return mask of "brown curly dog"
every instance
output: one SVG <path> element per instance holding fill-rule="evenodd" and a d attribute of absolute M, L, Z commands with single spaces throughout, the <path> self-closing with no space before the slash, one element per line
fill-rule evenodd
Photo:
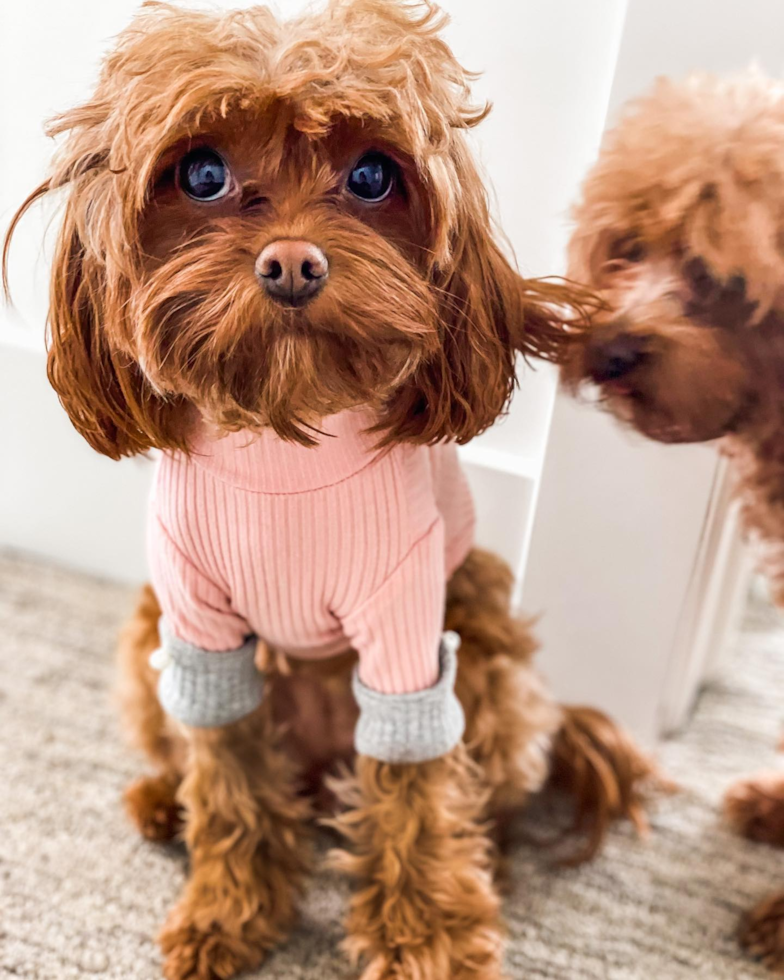
<path fill-rule="evenodd" d="M 650 766 L 603 715 L 556 706 L 532 670 L 529 629 L 509 614 L 511 573 L 494 557 L 472 549 L 470 502 L 453 447 L 485 429 L 503 412 L 514 386 L 517 352 L 558 360 L 579 332 L 579 291 L 521 278 L 507 263 L 494 238 L 484 191 L 464 136 L 488 111 L 469 102 L 468 77 L 439 36 L 444 19 L 430 3 L 334 0 L 324 11 L 281 23 L 264 6 L 221 16 L 148 3 L 107 59 L 93 98 L 55 121 L 50 132 L 65 135 L 50 176 L 18 212 L 49 192 L 62 192 L 66 208 L 53 265 L 48 374 L 75 426 L 96 450 L 113 458 L 163 449 L 151 509 L 152 590 L 147 589 L 121 643 L 123 713 L 130 735 L 158 770 L 127 789 L 127 810 L 151 841 L 183 835 L 191 854 L 191 879 L 160 935 L 168 980 L 223 980 L 257 964 L 290 930 L 310 863 L 311 814 L 334 793 L 344 807 L 334 821 L 349 843 L 335 861 L 357 880 L 344 943 L 367 979 L 450 980 L 501 976 L 502 934 L 487 819 L 514 811 L 553 773 L 574 792 L 591 853 L 615 816 L 643 822 L 638 789 Z M 324 784 L 340 761 L 354 765 L 353 776 Z"/>
<path fill-rule="evenodd" d="M 570 250 L 570 275 L 588 284 L 605 303 L 584 343 L 570 355 L 563 370 L 566 382 L 574 387 L 587 380 L 598 384 L 604 404 L 618 417 L 649 437 L 665 443 L 719 440 L 719 450 L 731 457 L 748 530 L 760 541 L 763 564 L 778 604 L 784 604 L 784 187 L 784 88 L 753 71 L 728 80 L 696 75 L 679 84 L 661 80 L 651 94 L 633 104 L 606 140 L 598 161 L 584 183 Z M 751 839 L 784 846 L 784 774 L 765 773 L 735 785 L 726 795 L 725 812 L 732 825 Z M 740 936 L 747 949 L 778 972 L 784 972 L 784 894 L 764 902 L 747 917 Z"/>
<path fill-rule="evenodd" d="M 611 822 L 626 817 L 641 833 L 647 827 L 642 793 L 659 774 L 613 723 L 595 709 L 558 706 L 550 699 L 531 663 L 537 646 L 526 623 L 508 614 L 513 575 L 495 555 L 475 549 L 449 583 L 445 626 L 459 631 L 462 639 L 456 690 L 466 714 L 465 746 L 448 758 L 420 765 L 380 765 L 368 758 L 357 758 L 355 779 L 329 780 L 330 775 L 355 757 L 352 743 L 357 711 L 349 680 L 357 655 L 352 652 L 320 662 L 263 657 L 270 684 L 258 715 L 222 729 L 186 731 L 164 713 L 156 693 L 158 677 L 148 658 L 157 645 L 160 609 L 151 588 L 146 587 L 119 643 L 121 707 L 128 739 L 152 761 L 158 774 L 141 778 L 125 790 L 127 812 L 145 838 L 163 843 L 185 833 L 197 881 L 161 936 L 170 977 L 223 978 L 260 961 L 264 953 L 285 936 L 295 917 L 295 900 L 311 867 L 311 818 L 334 809 L 333 790 L 342 811 L 335 822 L 354 847 L 333 853 L 333 863 L 356 878 L 361 887 L 352 902 L 346 947 L 351 956 L 368 958 L 367 977 L 500 977 L 499 899 L 491 883 L 506 820 L 542 787 L 549 771 L 552 783 L 575 798 L 573 830 L 588 837 L 569 862 L 593 858 Z M 228 867 L 253 894 L 247 917 L 215 902 L 215 891 L 227 889 Z M 429 895 L 451 896 L 452 906 L 432 906 Z M 218 840 L 209 834 L 208 821 L 222 821 Z M 499 833 L 486 836 L 488 818 L 497 825 Z"/>

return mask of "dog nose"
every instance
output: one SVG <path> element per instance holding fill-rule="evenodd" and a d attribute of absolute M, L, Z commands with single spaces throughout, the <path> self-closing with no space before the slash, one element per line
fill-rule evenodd
<path fill-rule="evenodd" d="M 645 338 L 630 333 L 619 333 L 606 340 L 589 345 L 586 365 L 588 374 L 595 383 L 600 384 L 621 379 L 642 362 L 646 353 Z"/>
<path fill-rule="evenodd" d="M 258 256 L 255 265 L 255 273 L 261 284 L 270 297 L 284 305 L 291 306 L 301 306 L 317 295 L 323 287 L 328 276 L 328 261 L 325 255 L 315 244 L 303 240 L 281 239 L 267 245 Z"/>

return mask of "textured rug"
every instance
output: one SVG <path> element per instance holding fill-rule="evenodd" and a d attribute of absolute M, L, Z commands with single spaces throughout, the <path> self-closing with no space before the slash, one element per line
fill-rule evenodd
<path fill-rule="evenodd" d="M 9 555 L 0 558 L 0 977 L 30 980 L 160 980 L 160 960 L 152 938 L 182 885 L 187 866 L 181 849 L 152 846 L 135 837 L 118 804 L 121 789 L 143 768 L 118 739 L 111 699 L 113 636 L 133 602 L 129 590 Z M 649 840 L 640 842 L 625 827 L 616 830 L 600 860 L 572 870 L 554 868 L 550 851 L 520 842 L 512 857 L 512 882 L 505 906 L 509 930 L 508 971 L 519 980 L 749 980 L 767 974 L 741 957 L 732 936 L 742 910 L 784 881 L 784 853 L 738 840 L 723 829 L 716 816 L 722 791 L 735 776 L 778 763 L 774 749 L 780 729 L 784 683 L 784 626 L 770 609 L 757 602 L 750 607 L 740 645 L 722 677 L 705 692 L 688 733 L 662 747 L 661 759 L 684 790 L 659 804 Z M 355 975 L 337 951 L 346 889 L 340 879 L 323 873 L 312 884 L 300 928 L 255 976 L 275 980 L 344 980 Z M 542 802 L 521 822 L 521 836 L 541 834 L 550 828 L 552 813 Z"/>

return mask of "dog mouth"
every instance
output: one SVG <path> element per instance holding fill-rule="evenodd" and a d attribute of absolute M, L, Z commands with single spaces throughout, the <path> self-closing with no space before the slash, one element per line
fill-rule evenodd
<path fill-rule="evenodd" d="M 602 385 L 606 406 L 616 417 L 649 438 L 662 443 L 673 444 L 714 442 L 726 436 L 741 434 L 750 421 L 756 404 L 756 398 L 751 393 L 741 401 L 736 408 L 719 421 L 713 424 L 703 415 L 692 419 L 679 419 L 668 415 L 659 408 L 652 397 L 644 391 L 619 382 L 617 385 Z"/>
<path fill-rule="evenodd" d="M 306 303 L 296 305 L 286 306 L 281 305 L 277 308 L 275 317 L 277 332 L 282 336 L 311 336 L 331 333 L 324 326 L 314 322 L 314 318 L 308 315 L 311 311 L 306 312 Z"/>
<path fill-rule="evenodd" d="M 299 299 L 295 297 L 287 297 L 286 301 L 279 303 L 280 309 L 282 313 L 291 315 L 302 310 L 310 303 L 310 299 L 306 297 Z"/>
<path fill-rule="evenodd" d="M 280 339 L 289 338 L 325 342 L 337 342 L 346 332 L 345 319 L 341 327 L 340 320 L 333 315 L 326 314 L 325 308 L 314 301 L 297 303 L 292 305 L 276 305 L 273 318 L 266 321 L 266 326 L 272 328 L 272 335 Z"/>
<path fill-rule="evenodd" d="M 594 379 L 591 379 L 602 391 L 607 398 L 617 398 L 621 399 L 625 398 L 633 400 L 638 393 L 629 378 L 618 378 L 620 379 L 610 380 L 603 382 L 598 382 Z"/>

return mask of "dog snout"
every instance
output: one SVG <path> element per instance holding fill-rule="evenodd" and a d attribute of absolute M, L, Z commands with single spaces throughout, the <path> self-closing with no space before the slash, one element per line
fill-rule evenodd
<path fill-rule="evenodd" d="M 641 363 L 646 354 L 646 343 L 644 337 L 627 333 L 616 333 L 606 339 L 596 341 L 590 344 L 587 355 L 587 373 L 595 383 L 601 384 L 622 379 Z"/>
<path fill-rule="evenodd" d="M 327 279 L 329 267 L 327 258 L 323 251 L 314 244 L 305 240 L 282 239 L 271 242 L 263 249 L 256 260 L 255 273 L 260 283 L 270 297 L 283 305 L 290 306 L 301 306 L 319 294 Z"/>

